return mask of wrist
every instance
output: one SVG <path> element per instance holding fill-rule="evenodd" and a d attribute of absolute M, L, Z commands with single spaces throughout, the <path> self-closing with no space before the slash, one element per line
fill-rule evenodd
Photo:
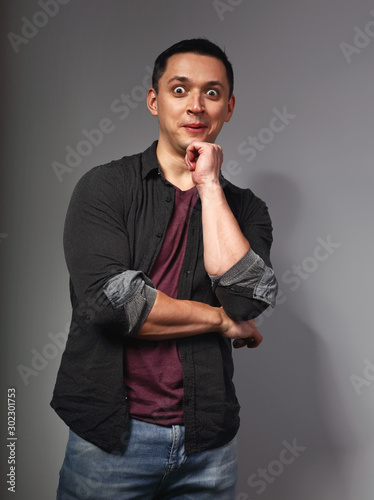
<path fill-rule="evenodd" d="M 228 331 L 231 320 L 227 315 L 222 307 L 218 308 L 217 308 L 219 324 L 218 325 L 217 331 L 222 335 L 223 335 Z"/>
<path fill-rule="evenodd" d="M 197 189 L 201 198 L 205 196 L 211 196 L 211 195 L 215 196 L 219 195 L 223 192 L 218 178 L 212 178 L 210 179 L 205 179 L 203 183 L 196 184 Z"/>

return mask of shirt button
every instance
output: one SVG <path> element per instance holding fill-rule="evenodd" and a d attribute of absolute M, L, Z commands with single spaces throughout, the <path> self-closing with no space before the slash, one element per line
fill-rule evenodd
<path fill-rule="evenodd" d="M 162 233 L 157 233 L 156 236 L 157 238 L 161 238 L 162 237 Z"/>
<path fill-rule="evenodd" d="M 168 203 L 172 201 L 171 197 L 167 197 L 166 199 L 166 203 L 167 201 Z"/>

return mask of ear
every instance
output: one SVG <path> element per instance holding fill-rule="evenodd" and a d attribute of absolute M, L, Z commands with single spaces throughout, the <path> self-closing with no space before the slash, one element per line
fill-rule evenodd
<path fill-rule="evenodd" d="M 225 117 L 225 122 L 229 122 L 232 116 L 234 110 L 235 104 L 235 97 L 233 94 L 228 102 L 228 108 L 226 118 Z"/>
<path fill-rule="evenodd" d="M 157 98 L 157 94 L 154 88 L 150 88 L 148 91 L 147 96 L 147 106 L 149 110 L 153 116 L 157 116 L 158 115 Z"/>

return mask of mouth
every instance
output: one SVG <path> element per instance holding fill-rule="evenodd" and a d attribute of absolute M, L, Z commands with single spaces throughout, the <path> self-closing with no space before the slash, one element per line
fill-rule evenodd
<path fill-rule="evenodd" d="M 183 125 L 183 128 L 187 131 L 191 133 L 201 133 L 203 132 L 208 128 L 206 124 L 200 123 L 190 123 L 192 124 L 187 124 Z"/>

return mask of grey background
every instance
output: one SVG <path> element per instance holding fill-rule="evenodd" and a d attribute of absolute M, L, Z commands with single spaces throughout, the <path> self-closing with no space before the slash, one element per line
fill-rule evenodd
<path fill-rule="evenodd" d="M 2 60 L 2 141 L 0 246 L 2 347 L 1 352 L 1 498 L 53 500 L 68 431 L 49 406 L 62 351 L 48 335 L 63 337 L 70 315 L 67 274 L 62 251 L 62 231 L 67 206 L 76 181 L 92 166 L 145 149 L 157 136 L 157 122 L 147 111 L 140 87 L 157 54 L 183 37 L 206 36 L 225 48 L 234 66 L 237 105 L 232 121 L 224 127 L 218 142 L 224 147 L 223 171 L 235 184 L 252 189 L 268 203 L 274 224 L 273 261 L 283 295 L 275 312 L 259 321 L 265 340 L 259 349 L 235 351 L 236 383 L 240 400 L 242 425 L 239 434 L 240 470 L 237 500 L 372 500 L 374 492 L 373 370 L 365 370 L 365 362 L 374 363 L 372 314 L 373 188 L 374 126 L 374 19 L 374 3 L 368 0 L 286 0 L 164 1 L 74 0 L 62 6 L 16 53 L 7 35 L 11 32 L 22 36 L 23 17 L 31 21 L 42 7 L 34 0 L 3 1 L 1 26 Z M 93 130 L 104 117 L 111 120 L 115 129 L 59 182 L 51 165 L 55 161 L 65 163 L 67 145 L 75 149 L 83 138 L 82 129 Z M 17 388 L 17 494 L 7 493 L 6 398 L 8 386 Z M 260 130 L 269 126 L 275 109 L 284 110 L 296 117 L 272 138 Z M 237 147 L 249 137 L 259 135 L 269 141 L 250 163 Z M 137 95 L 125 120 L 110 107 L 121 93 Z M 295 441 L 302 449 L 290 464 L 278 462 L 283 449 Z M 266 490 L 252 484 L 258 480 L 259 469 L 267 469 Z M 329 237 L 336 246 L 328 252 L 319 249 L 318 237 L 327 243 Z M 340 43 L 357 44 L 350 57 L 344 56 Z M 366 27 L 372 36 L 353 38 Z M 303 266 L 298 283 L 294 266 Z M 35 370 L 22 378 L 20 370 Z M 317 262 L 314 252 L 326 258 Z"/>

